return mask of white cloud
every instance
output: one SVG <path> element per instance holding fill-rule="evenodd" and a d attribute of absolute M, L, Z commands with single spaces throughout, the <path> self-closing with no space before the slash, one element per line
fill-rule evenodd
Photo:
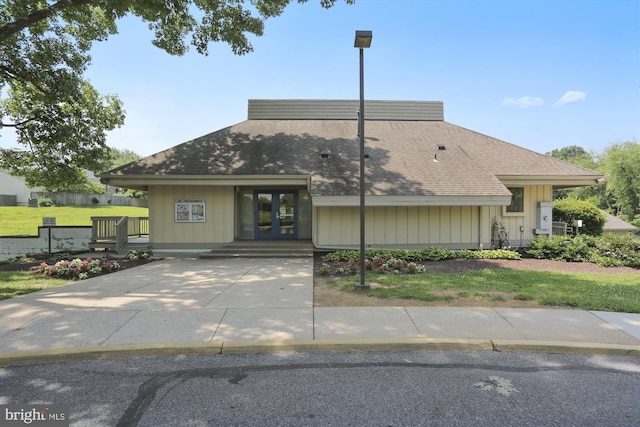
<path fill-rule="evenodd" d="M 514 106 L 521 108 L 535 107 L 543 105 L 544 103 L 543 99 L 538 97 L 530 97 L 524 96 L 526 97 L 514 98 L 507 98 L 502 101 L 503 105 L 507 105 Z"/>
<path fill-rule="evenodd" d="M 559 107 L 563 105 L 582 101 L 586 98 L 587 94 L 584 92 L 576 90 L 577 91 L 567 91 L 554 105 L 555 107 Z"/>

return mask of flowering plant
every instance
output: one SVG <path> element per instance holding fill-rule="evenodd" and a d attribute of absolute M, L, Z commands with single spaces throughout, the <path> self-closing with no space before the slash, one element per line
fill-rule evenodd
<path fill-rule="evenodd" d="M 115 271 L 121 268 L 119 264 L 106 258 L 96 259 L 88 258 L 84 260 L 77 258 L 72 260 L 61 260 L 52 265 L 42 262 L 39 267 L 40 273 L 47 276 L 65 279 L 77 279 L 81 280 Z"/>

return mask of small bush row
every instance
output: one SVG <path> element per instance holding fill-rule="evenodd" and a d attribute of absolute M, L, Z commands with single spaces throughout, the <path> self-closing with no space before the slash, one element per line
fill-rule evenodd
<path fill-rule="evenodd" d="M 456 252 L 451 250 L 432 247 L 427 248 L 409 250 L 395 249 L 369 249 L 365 251 L 365 259 L 371 260 L 377 257 L 390 257 L 403 260 L 409 262 L 437 261 L 453 259 L 458 256 Z M 327 255 L 325 260 L 333 262 L 347 262 L 351 260 L 359 260 L 360 256 L 360 252 L 356 250 L 340 250 Z"/>
<path fill-rule="evenodd" d="M 539 259 L 546 259 L 573 262 L 591 262 L 605 266 L 626 266 L 640 268 L 640 241 L 631 235 L 620 236 L 613 234 L 607 234 L 600 236 L 579 235 L 574 237 L 564 236 L 541 237 L 531 242 L 531 248 L 527 253 Z"/>
<path fill-rule="evenodd" d="M 119 270 L 120 266 L 118 263 L 107 258 L 96 259 L 88 258 L 84 260 L 77 258 L 72 260 L 61 260 L 52 265 L 42 262 L 39 267 L 40 273 L 47 276 L 57 278 L 75 280 L 82 280 Z"/>

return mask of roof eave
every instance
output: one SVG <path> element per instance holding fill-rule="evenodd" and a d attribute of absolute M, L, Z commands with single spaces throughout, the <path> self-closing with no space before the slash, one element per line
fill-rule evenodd
<path fill-rule="evenodd" d="M 585 176 L 565 175 L 547 176 L 517 175 L 495 175 L 505 186 L 522 185 L 550 185 L 554 188 L 566 188 L 597 185 L 604 180 L 604 175 L 589 175 Z"/>
<path fill-rule="evenodd" d="M 306 175 L 249 175 L 227 176 L 195 175 L 177 175 L 173 176 L 161 175 L 129 175 L 125 176 L 117 175 L 101 175 L 100 179 L 103 184 L 119 187 L 127 188 L 142 189 L 143 186 L 145 190 L 150 186 L 164 185 L 169 186 L 189 185 L 192 186 L 231 186 L 248 185 L 258 186 L 272 185 L 303 186 L 308 187 L 310 177 Z"/>
<path fill-rule="evenodd" d="M 499 195 L 468 195 L 442 196 L 425 195 L 421 196 L 365 196 L 365 206 L 505 206 L 511 204 L 511 196 Z M 360 201 L 359 196 L 325 196 L 317 195 L 312 195 L 313 206 L 360 206 Z"/>

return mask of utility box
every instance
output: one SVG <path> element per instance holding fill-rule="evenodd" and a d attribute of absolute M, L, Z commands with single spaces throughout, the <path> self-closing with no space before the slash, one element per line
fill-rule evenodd
<path fill-rule="evenodd" d="M 552 232 L 552 216 L 553 202 L 538 202 L 537 207 L 536 228 L 533 232 L 537 235 L 547 235 L 551 238 Z"/>

